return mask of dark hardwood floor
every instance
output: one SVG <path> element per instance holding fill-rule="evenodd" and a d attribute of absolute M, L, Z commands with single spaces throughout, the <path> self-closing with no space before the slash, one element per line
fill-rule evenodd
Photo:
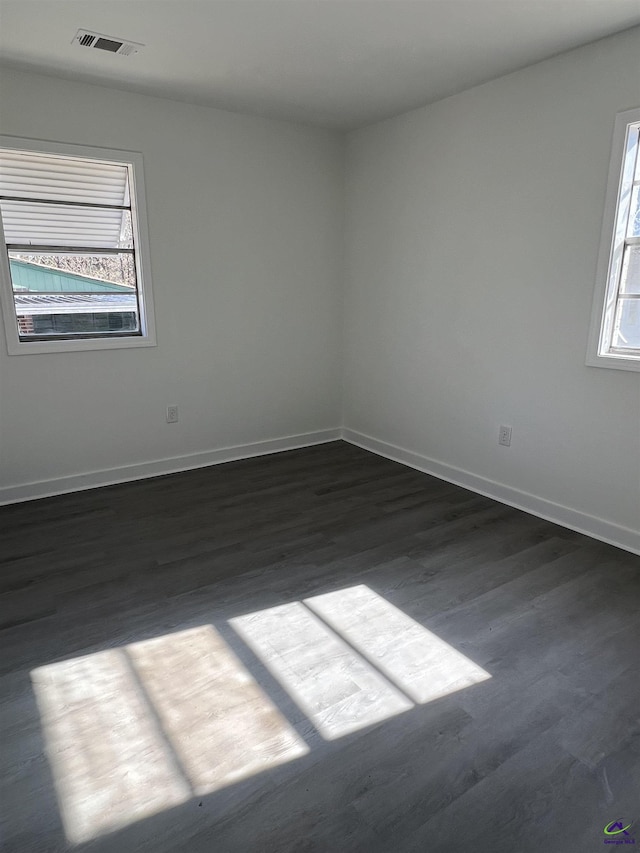
<path fill-rule="evenodd" d="M 588 853 L 609 840 L 640 840 L 640 558 L 340 442 L 0 509 L 2 741 L 2 850 L 7 851 L 250 853 L 457 851 L 464 853 Z M 624 833 L 606 837 L 604 826 L 616 820 L 633 825 Z"/>

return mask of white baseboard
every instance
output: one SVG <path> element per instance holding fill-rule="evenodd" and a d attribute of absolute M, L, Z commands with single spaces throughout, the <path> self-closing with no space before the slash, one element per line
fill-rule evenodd
<path fill-rule="evenodd" d="M 640 532 L 550 501 L 474 474 L 347 428 L 343 428 L 342 437 L 345 441 L 389 459 L 455 484 L 518 509 L 634 553 L 640 555 Z"/>
<path fill-rule="evenodd" d="M 0 506 L 20 502 L 210 466 L 232 461 L 330 442 L 340 439 L 384 457 L 437 477 L 526 512 L 634 553 L 640 555 L 640 532 L 524 492 L 347 428 L 330 429 L 229 447 L 109 469 L 0 488 Z"/>
<path fill-rule="evenodd" d="M 0 505 L 9 504 L 142 479 L 215 465 L 227 462 L 320 444 L 340 439 L 342 430 L 336 428 L 291 436 L 157 460 L 115 468 L 0 488 Z"/>

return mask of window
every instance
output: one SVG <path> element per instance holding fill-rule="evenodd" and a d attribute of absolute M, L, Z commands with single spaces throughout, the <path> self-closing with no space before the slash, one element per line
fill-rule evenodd
<path fill-rule="evenodd" d="M 155 340 L 141 154 L 6 137 L 0 137 L 0 234 L 7 250 L 0 252 L 0 298 L 9 354 L 117 348 L 155 345 Z"/>
<path fill-rule="evenodd" d="M 640 108 L 618 114 L 616 119 L 599 259 L 587 364 L 631 370 L 640 370 Z"/>

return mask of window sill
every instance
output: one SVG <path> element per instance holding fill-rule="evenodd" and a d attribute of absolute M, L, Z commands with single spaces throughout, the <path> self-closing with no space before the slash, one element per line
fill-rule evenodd
<path fill-rule="evenodd" d="M 59 353 L 122 349 L 156 346 L 156 337 L 148 336 L 138 336 L 120 337 L 109 339 L 92 339 L 37 341 L 22 341 L 8 340 L 7 347 L 9 355 L 29 355 Z"/>
<path fill-rule="evenodd" d="M 640 372 L 640 359 L 613 355 L 602 356 L 598 355 L 590 355 L 586 360 L 586 366 L 613 369 L 635 372 Z"/>

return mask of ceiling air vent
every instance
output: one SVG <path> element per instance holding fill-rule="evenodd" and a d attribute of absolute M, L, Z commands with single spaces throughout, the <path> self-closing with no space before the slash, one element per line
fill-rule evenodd
<path fill-rule="evenodd" d="M 101 50 L 120 55 L 128 56 L 139 52 L 145 45 L 130 41 L 86 30 L 81 29 L 77 31 L 72 43 L 83 47 Z"/>

